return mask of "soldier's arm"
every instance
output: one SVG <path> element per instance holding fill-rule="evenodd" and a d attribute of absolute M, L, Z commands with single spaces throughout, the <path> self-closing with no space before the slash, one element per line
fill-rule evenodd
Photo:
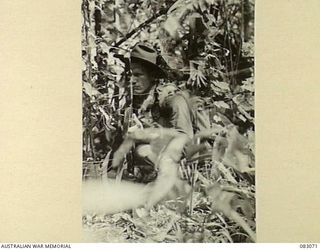
<path fill-rule="evenodd" d="M 188 104 L 184 97 L 180 95 L 176 95 L 171 97 L 168 101 L 168 105 L 169 105 L 172 111 L 172 112 L 169 119 L 170 119 L 170 123 L 172 127 L 188 135 L 190 137 L 188 138 L 193 138 L 194 132 L 193 133 L 192 112 Z"/>

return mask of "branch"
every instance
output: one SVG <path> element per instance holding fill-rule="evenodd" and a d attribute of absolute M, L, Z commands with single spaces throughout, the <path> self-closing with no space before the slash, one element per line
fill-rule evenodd
<path fill-rule="evenodd" d="M 162 15 L 166 14 L 168 10 L 171 7 L 169 7 L 165 9 L 162 9 L 157 13 L 150 18 L 148 19 L 137 27 L 130 32 L 128 33 L 120 40 L 113 45 L 114 47 L 118 47 L 119 46 L 131 37 L 136 33 L 139 31 L 140 31 L 156 19 Z"/>

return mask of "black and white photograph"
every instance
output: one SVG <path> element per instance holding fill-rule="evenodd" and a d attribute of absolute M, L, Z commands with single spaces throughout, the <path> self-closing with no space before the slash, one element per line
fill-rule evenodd
<path fill-rule="evenodd" d="M 81 10 L 82 88 L 82 226 L 84 242 L 119 243 L 249 243 L 256 242 L 255 114 L 254 98 L 255 94 L 254 73 L 254 20 L 255 0 L 82 0 Z"/>

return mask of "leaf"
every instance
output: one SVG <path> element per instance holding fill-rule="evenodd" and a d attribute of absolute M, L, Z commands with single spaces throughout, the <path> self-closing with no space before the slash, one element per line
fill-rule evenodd
<path fill-rule="evenodd" d="M 249 94 L 239 94 L 235 96 L 232 99 L 235 104 L 238 105 L 238 108 L 247 112 L 253 110 L 254 101 L 253 99 L 253 95 Z"/>
<path fill-rule="evenodd" d="M 243 106 L 238 106 L 238 109 L 244 117 L 250 121 L 253 121 L 254 118 L 247 112 L 241 107 Z"/>
<path fill-rule="evenodd" d="M 222 120 L 219 116 L 215 115 L 213 116 L 213 120 L 217 123 L 221 122 Z"/>
<path fill-rule="evenodd" d="M 142 207 L 143 208 L 136 208 L 134 211 L 135 215 L 139 217 L 139 218 L 143 218 L 148 216 L 149 214 L 149 213 L 146 209 Z"/>
<path fill-rule="evenodd" d="M 209 5 L 214 3 L 214 0 L 178 0 L 171 6 L 167 13 L 168 13 L 168 17 L 166 21 L 164 22 L 163 26 L 165 30 L 169 33 L 171 37 L 177 40 L 181 38 L 178 31 L 185 32 L 185 27 L 183 23 L 186 19 L 190 19 L 190 12 L 192 17 L 192 15 L 199 15 L 196 10 L 200 9 L 203 13 L 203 11 L 207 10 Z"/>
<path fill-rule="evenodd" d="M 220 163 L 216 164 L 217 168 L 222 174 L 227 181 L 234 184 L 237 184 L 237 182 L 235 178 L 233 176 L 230 170 L 230 169 L 227 168 L 224 164 Z"/>
<path fill-rule="evenodd" d="M 213 147 L 213 152 L 212 157 L 213 161 L 218 161 L 219 163 L 222 159 L 225 153 L 226 149 L 228 146 L 228 142 L 226 138 L 220 135 L 218 135 L 215 140 Z"/>
<path fill-rule="evenodd" d="M 212 139 L 216 137 L 224 128 L 220 125 L 216 124 L 212 124 L 212 127 L 209 129 L 204 129 L 200 131 L 196 134 L 194 139 L 201 138 L 207 138 Z"/>
<path fill-rule="evenodd" d="M 91 97 L 97 96 L 101 96 L 102 94 L 94 87 L 90 84 L 86 82 L 83 82 L 83 89 L 85 93 Z"/>
<path fill-rule="evenodd" d="M 255 210 L 250 199 L 241 197 L 237 195 L 232 201 L 232 206 L 234 210 L 241 209 L 242 212 L 244 216 L 248 221 L 252 221 L 252 218 L 253 220 L 255 214 Z"/>
<path fill-rule="evenodd" d="M 230 105 L 223 101 L 215 101 L 214 104 L 215 105 L 219 108 L 221 108 L 230 109 Z"/>
<path fill-rule="evenodd" d="M 225 82 L 215 81 L 214 80 L 213 84 L 222 90 L 227 91 L 225 90 L 229 91 L 230 90 L 229 85 L 229 84 Z"/>
<path fill-rule="evenodd" d="M 248 81 L 244 81 L 243 86 L 242 84 L 241 89 L 249 91 L 253 93 L 255 90 L 254 85 L 252 81 L 246 80 Z"/>
<path fill-rule="evenodd" d="M 190 76 L 187 82 L 188 85 L 196 85 L 197 87 L 206 86 L 207 86 L 207 79 L 205 75 L 204 76 L 205 67 L 205 63 L 203 60 L 199 60 L 197 61 L 191 60 L 190 63 Z M 197 84 L 194 84 L 195 83 Z"/>
<path fill-rule="evenodd" d="M 256 240 L 256 236 L 254 232 L 243 218 L 236 212 L 235 208 L 237 207 L 232 204 L 237 204 L 238 205 L 237 201 L 238 197 L 235 193 L 224 191 L 219 184 L 214 184 L 214 185 L 207 187 L 207 193 L 211 199 L 213 204 L 212 205 L 212 209 L 213 209 L 218 212 L 221 212 L 230 219 L 234 221 L 246 231 L 250 237 L 255 243 Z"/>
<path fill-rule="evenodd" d="M 169 235 L 170 230 L 171 230 L 174 225 L 176 221 L 173 217 L 169 222 L 157 235 L 153 237 L 154 240 L 158 242 L 163 242 L 166 238 L 170 238 L 173 237 Z"/>
<path fill-rule="evenodd" d="M 240 113 L 239 112 L 238 116 L 242 121 L 246 122 L 247 120 L 247 118 Z"/>
<path fill-rule="evenodd" d="M 101 167 L 103 171 L 107 171 L 108 166 L 109 164 L 110 156 L 112 151 L 110 150 L 107 154 L 103 161 L 102 165 L 101 166 Z"/>
<path fill-rule="evenodd" d="M 248 139 L 241 135 L 237 130 L 235 126 L 228 132 L 227 136 L 228 146 L 225 151 L 225 153 L 223 157 L 222 162 L 228 166 L 230 166 L 241 173 L 251 173 L 255 170 L 249 167 L 251 153 L 249 149 L 249 146 Z"/>
<path fill-rule="evenodd" d="M 163 28 L 168 32 L 171 37 L 177 40 L 179 39 L 179 37 L 178 32 L 177 32 L 180 27 L 180 25 L 179 18 L 175 16 L 171 15 L 167 18 L 167 19 L 163 25 Z"/>

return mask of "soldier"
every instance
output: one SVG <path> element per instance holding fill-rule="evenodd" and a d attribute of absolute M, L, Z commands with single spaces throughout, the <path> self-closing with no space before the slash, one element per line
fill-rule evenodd
<path fill-rule="evenodd" d="M 174 128 L 187 135 L 191 138 L 193 137 L 192 116 L 192 111 L 186 98 L 182 93 L 178 91 L 177 87 L 173 85 L 160 86 L 156 86 L 156 78 L 165 78 L 166 74 L 158 65 L 159 58 L 156 51 L 152 48 L 143 44 L 139 43 L 133 48 L 131 55 L 131 69 L 132 73 L 131 80 L 133 88 L 133 106 L 136 111 L 145 112 L 151 106 L 153 119 L 162 127 L 170 128 Z M 148 101 L 148 96 L 151 101 L 151 105 Z"/>
<path fill-rule="evenodd" d="M 193 127 L 193 113 L 187 98 L 177 87 L 172 84 L 161 86 L 157 86 L 156 80 L 160 78 L 166 78 L 166 73 L 158 66 L 159 57 L 155 49 L 139 42 L 132 50 L 131 55 L 131 63 L 130 67 L 132 73 L 131 80 L 133 95 L 133 112 L 138 123 L 140 122 L 145 127 L 157 127 L 172 128 L 192 139 L 194 134 Z M 140 144 L 135 146 L 134 159 L 135 170 L 134 175 L 142 182 L 150 182 L 156 178 L 155 159 L 152 155 L 150 145 L 146 144 Z"/>

